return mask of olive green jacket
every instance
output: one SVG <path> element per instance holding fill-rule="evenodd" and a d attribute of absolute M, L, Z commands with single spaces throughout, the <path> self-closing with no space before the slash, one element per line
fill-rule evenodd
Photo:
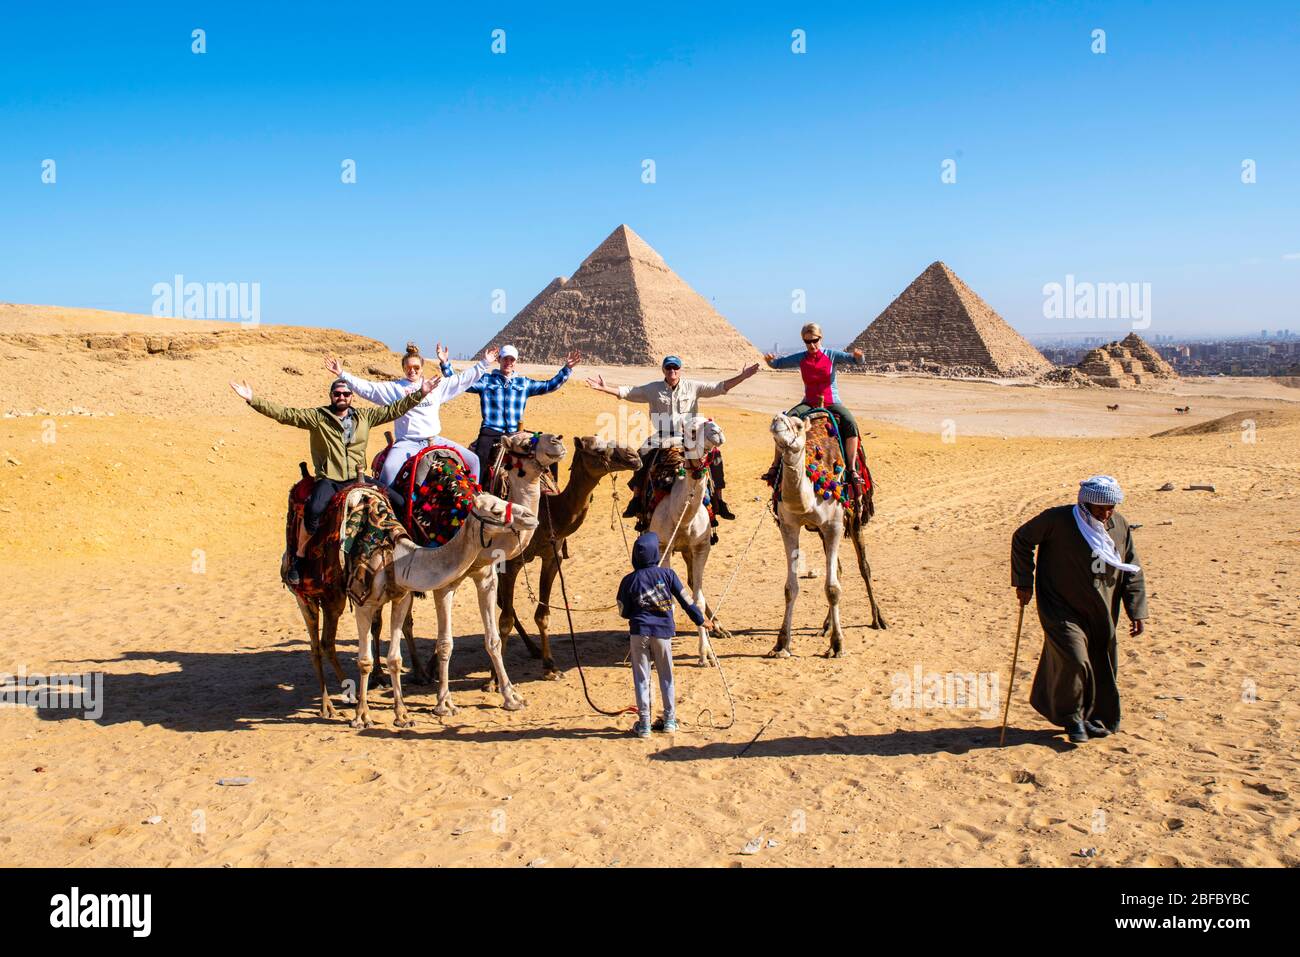
<path fill-rule="evenodd" d="M 426 397 L 419 388 L 408 395 L 389 405 L 350 410 L 355 424 L 351 441 L 345 443 L 343 421 L 326 406 L 307 408 L 288 408 L 256 395 L 247 403 L 256 411 L 283 424 L 310 431 L 310 453 L 316 477 L 340 481 L 350 480 L 368 473 L 366 453 L 370 427 L 389 422 L 407 413 Z"/>

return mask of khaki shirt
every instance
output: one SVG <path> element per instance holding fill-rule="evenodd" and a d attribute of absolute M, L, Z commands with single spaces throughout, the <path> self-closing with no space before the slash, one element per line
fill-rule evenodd
<path fill-rule="evenodd" d="M 698 400 L 725 394 L 726 386 L 724 381 L 710 382 L 681 378 L 675 388 L 671 388 L 662 379 L 638 386 L 622 386 L 618 388 L 618 397 L 626 401 L 649 404 L 652 430 L 645 447 L 661 447 L 676 444 L 669 439 L 682 439 L 684 422 L 690 418 L 699 415 Z"/>
<path fill-rule="evenodd" d="M 408 395 L 388 405 L 363 409 L 352 408 L 352 433 L 349 439 L 345 434 L 345 423 L 327 406 L 311 408 L 288 408 L 255 395 L 248 404 L 258 412 L 283 424 L 307 430 L 310 434 L 310 451 L 315 477 L 344 481 L 368 474 L 366 456 L 369 427 L 392 421 L 414 408 L 426 397 L 418 387 Z"/>

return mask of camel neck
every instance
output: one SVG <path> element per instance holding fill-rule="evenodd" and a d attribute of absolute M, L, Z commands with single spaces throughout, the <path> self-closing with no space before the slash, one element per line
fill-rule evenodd
<path fill-rule="evenodd" d="M 781 501 L 789 505 L 796 506 L 806 511 L 811 509 L 813 501 L 805 466 L 805 448 L 798 451 L 782 451 L 781 456 L 782 461 L 781 478 Z"/>
<path fill-rule="evenodd" d="M 560 514 L 574 518 L 584 514 L 588 506 L 590 497 L 599 483 L 601 476 L 584 467 L 580 467 L 579 462 L 575 460 L 570 470 L 568 480 L 563 490 L 551 500 L 552 514 L 558 509 Z"/>

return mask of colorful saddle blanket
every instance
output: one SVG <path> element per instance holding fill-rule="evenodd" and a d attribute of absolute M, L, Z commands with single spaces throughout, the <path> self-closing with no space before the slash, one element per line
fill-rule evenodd
<path fill-rule="evenodd" d="M 673 486 L 679 479 L 684 478 L 689 467 L 683 449 L 679 447 L 668 447 L 657 451 L 640 495 L 641 507 L 636 526 L 638 533 L 647 530 L 655 510 L 660 502 L 669 495 Z M 711 525 L 717 525 L 712 500 L 712 481 L 707 464 L 702 467 L 707 480 L 704 503 L 709 515 Z"/>
<path fill-rule="evenodd" d="M 816 494 L 824 500 L 835 500 L 851 514 L 861 507 L 865 519 L 874 515 L 874 483 L 860 442 L 858 452 L 858 472 L 862 479 L 861 499 L 854 495 L 845 468 L 846 458 L 837 421 L 831 413 L 823 409 L 814 409 L 801 416 L 807 424 L 805 455 L 805 470 Z M 773 487 L 773 507 L 779 503 L 782 463 L 778 461 Z"/>
<path fill-rule="evenodd" d="M 476 496 L 483 491 L 460 457 L 447 446 L 432 446 L 422 449 L 404 463 L 392 486 L 405 507 L 400 518 L 416 542 L 422 546 L 437 546 L 445 543 L 458 532 L 471 513 Z"/>
<path fill-rule="evenodd" d="M 372 577 L 375 564 L 372 560 L 380 552 L 390 553 L 396 542 L 410 537 L 395 516 L 384 491 L 372 485 L 354 484 L 342 489 L 334 496 L 322 517 L 320 529 L 307 543 L 300 584 L 288 587 L 306 598 L 316 599 L 341 589 L 354 590 L 349 585 L 360 569 L 368 568 Z M 305 507 L 315 481 L 307 477 L 291 488 L 286 526 L 286 550 L 282 559 L 281 575 L 283 581 L 294 553 Z"/>

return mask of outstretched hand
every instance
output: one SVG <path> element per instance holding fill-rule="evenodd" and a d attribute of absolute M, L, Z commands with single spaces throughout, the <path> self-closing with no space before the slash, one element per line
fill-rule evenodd
<path fill-rule="evenodd" d="M 333 356 L 326 356 L 324 362 L 325 368 L 333 375 L 337 377 L 342 376 L 342 365 L 338 358 Z"/>
<path fill-rule="evenodd" d="M 422 394 L 427 395 L 438 385 L 438 380 L 434 378 L 423 378 L 419 387 Z"/>
<path fill-rule="evenodd" d="M 435 354 L 440 363 L 448 362 L 450 354 L 449 350 L 446 346 L 439 342 L 435 348 Z"/>
<path fill-rule="evenodd" d="M 570 351 L 566 357 L 565 366 L 570 369 L 576 366 L 581 362 L 582 355 L 579 351 L 573 350 L 575 351 Z"/>
<path fill-rule="evenodd" d="M 587 385 L 591 388 L 601 390 L 605 389 L 605 385 L 602 375 L 598 374 L 593 377 L 589 377 L 585 380 Z"/>
<path fill-rule="evenodd" d="M 775 353 L 769 353 L 765 353 L 763 357 L 765 362 L 770 365 L 774 362 L 777 357 Z"/>
<path fill-rule="evenodd" d="M 760 366 L 757 362 L 744 368 L 741 374 L 744 379 L 751 377 L 759 371 Z"/>
<path fill-rule="evenodd" d="M 484 350 L 484 363 L 489 364 L 496 362 L 499 356 L 500 350 L 494 346 Z"/>
<path fill-rule="evenodd" d="M 232 380 L 230 384 L 233 390 L 243 399 L 247 402 L 252 400 L 253 395 L 253 388 L 246 383 L 242 381 L 238 383 Z"/>

